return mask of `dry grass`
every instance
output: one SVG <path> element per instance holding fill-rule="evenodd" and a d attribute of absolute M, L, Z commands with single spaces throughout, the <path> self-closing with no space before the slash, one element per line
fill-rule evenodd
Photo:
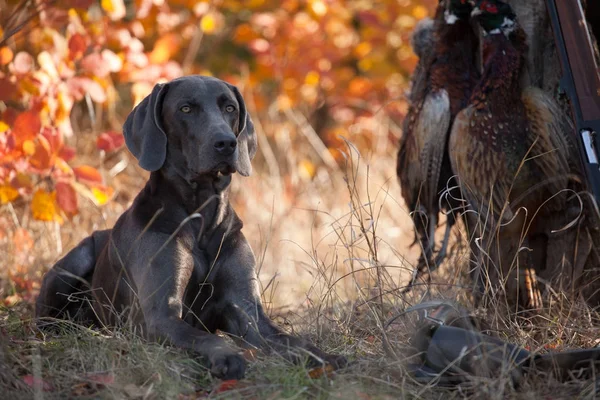
<path fill-rule="evenodd" d="M 257 171 L 251 178 L 234 177 L 233 205 L 245 222 L 244 230 L 257 256 L 265 306 L 276 321 L 290 331 L 308 337 L 327 351 L 344 354 L 353 362 L 350 367 L 331 376 L 312 378 L 304 367 L 291 365 L 277 356 L 251 355 L 246 379 L 229 390 L 219 393 L 219 383 L 212 380 L 203 364 L 191 354 L 162 344 L 147 343 L 125 329 L 106 334 L 68 323 L 58 324 L 60 334 L 44 335 L 35 328 L 32 319 L 32 301 L 11 277 L 23 276 L 36 283 L 55 260 L 93 230 L 111 226 L 145 182 L 146 175 L 124 151 L 102 162 L 102 169 L 117 192 L 115 201 L 100 210 L 88 202 L 74 220 L 59 227 L 31 221 L 25 204 L 1 208 L 0 215 L 8 224 L 10 233 L 1 240 L 3 265 L 0 271 L 2 298 L 18 293 L 16 304 L 0 309 L 0 391 L 8 398 L 49 398 L 82 397 L 105 398 L 258 398 L 262 399 L 329 398 L 559 398 L 594 398 L 595 381 L 561 384 L 549 377 L 531 375 L 516 390 L 505 373 L 496 379 L 474 379 L 455 390 L 418 385 L 406 372 L 406 363 L 412 361 L 406 350 L 414 329 L 415 315 L 402 316 L 387 328 L 386 321 L 426 298 L 451 298 L 469 306 L 468 254 L 464 229 L 456 229 L 454 241 L 457 250 L 442 269 L 435 273 L 429 286 L 420 281 L 410 294 L 401 295 L 419 251 L 409 246 L 413 238 L 410 218 L 400 198 L 395 176 L 395 146 L 388 143 L 387 132 L 382 129 L 378 151 L 363 155 L 348 141 L 345 166 L 335 167 L 317 164 L 314 176 L 290 168 L 296 161 L 286 142 L 261 142 L 262 150 L 256 159 Z M 512 342 L 533 349 L 578 347 L 595 345 L 597 316 L 584 308 L 569 305 L 565 300 L 552 306 L 530 325 L 493 303 L 474 311 L 488 323 L 491 333 Z M 90 135 L 78 136 L 78 154 L 88 154 L 90 163 L 98 165 Z M 33 237 L 32 245 L 24 248 L 12 239 L 18 227 L 26 229 Z M 26 379 L 33 379 L 33 385 L 26 385 Z"/>

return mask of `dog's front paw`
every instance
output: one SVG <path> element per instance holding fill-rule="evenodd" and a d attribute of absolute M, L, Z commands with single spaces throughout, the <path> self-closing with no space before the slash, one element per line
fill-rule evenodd
<path fill-rule="evenodd" d="M 311 368 L 320 366 L 324 363 L 332 366 L 336 370 L 341 369 L 347 366 L 349 364 L 345 356 L 339 355 L 330 354 L 319 352 L 316 357 L 311 357 L 309 358 L 307 366 Z"/>
<path fill-rule="evenodd" d="M 225 380 L 234 379 L 242 379 L 245 374 L 245 366 L 246 364 L 244 358 L 238 353 L 232 350 L 222 350 L 214 353 L 210 358 L 210 372 L 213 377 Z"/>
<path fill-rule="evenodd" d="M 348 361 L 345 356 L 339 355 L 330 354 L 326 354 L 323 360 L 327 362 L 325 363 L 331 364 L 336 370 L 344 368 L 348 365 Z"/>

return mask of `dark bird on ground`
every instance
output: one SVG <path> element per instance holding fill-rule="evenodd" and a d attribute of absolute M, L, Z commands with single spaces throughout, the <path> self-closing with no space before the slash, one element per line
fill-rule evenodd
<path fill-rule="evenodd" d="M 416 271 L 423 271 L 426 266 L 431 272 L 446 256 L 450 230 L 455 223 L 454 210 L 462 204 L 448 195 L 447 188 L 456 187 L 447 152 L 447 143 L 452 122 L 459 111 L 467 106 L 471 92 L 479 77 L 477 66 L 478 48 L 478 39 L 469 21 L 472 7 L 467 0 L 440 0 L 432 23 L 423 23 L 413 36 L 413 46 L 420 59 L 414 74 L 410 96 L 411 104 L 404 122 L 403 135 L 400 141 L 397 162 L 397 171 L 402 195 L 410 211 L 415 227 L 416 242 L 420 243 L 422 252 Z M 437 226 L 440 209 L 448 213 L 447 223 L 443 241 L 435 261 L 431 259 L 435 249 L 435 230 Z"/>
<path fill-rule="evenodd" d="M 564 117 L 552 99 L 539 89 L 531 87 L 523 88 L 520 80 L 527 53 L 526 36 L 510 6 L 499 0 L 477 0 L 472 16 L 483 30 L 482 51 L 483 72 L 480 80 L 473 92 L 468 107 L 460 112 L 456 117 L 449 140 L 449 155 L 465 198 L 477 213 L 481 229 L 478 234 L 479 262 L 476 283 L 481 290 L 484 280 L 495 285 L 503 280 L 508 298 L 530 309 L 539 309 L 542 305 L 534 267 L 542 263 L 535 258 L 544 257 L 545 247 L 535 245 L 538 233 L 543 232 L 544 214 L 565 209 L 569 170 L 569 145 L 564 135 L 565 124 Z M 480 272 L 488 273 L 486 279 Z"/>

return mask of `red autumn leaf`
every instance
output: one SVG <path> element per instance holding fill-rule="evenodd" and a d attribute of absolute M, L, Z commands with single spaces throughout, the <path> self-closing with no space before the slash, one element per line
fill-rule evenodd
<path fill-rule="evenodd" d="M 121 133 L 112 131 L 108 131 L 101 134 L 97 139 L 97 148 L 104 151 L 109 152 L 113 151 L 119 148 L 124 145 L 124 137 Z"/>
<path fill-rule="evenodd" d="M 35 168 L 42 170 L 46 169 L 50 167 L 52 158 L 51 147 L 48 141 L 45 137 L 40 135 L 35 142 L 34 152 L 29 159 L 30 164 Z"/>
<path fill-rule="evenodd" d="M 88 55 L 83 58 L 81 62 L 81 65 L 83 69 L 93 75 L 101 78 L 105 77 L 109 75 L 111 71 L 110 64 L 104 60 L 101 54 L 96 52 Z"/>
<path fill-rule="evenodd" d="M 10 100 L 17 90 L 17 85 L 10 81 L 8 77 L 3 77 L 1 78 L 0 79 L 0 101 L 5 101 Z"/>
<path fill-rule="evenodd" d="M 331 377 L 332 374 L 335 369 L 332 365 L 328 364 L 323 367 L 318 367 L 310 369 L 308 372 L 309 377 L 313 379 L 317 379 L 322 377 L 324 376 Z"/>
<path fill-rule="evenodd" d="M 54 127 L 44 127 L 41 133 L 44 138 L 48 140 L 52 154 L 58 154 L 62 148 L 64 143 L 62 134 Z"/>
<path fill-rule="evenodd" d="M 32 387 L 40 386 L 41 387 L 43 391 L 53 391 L 54 389 L 53 385 L 39 377 L 35 377 L 32 375 L 26 375 L 22 377 L 23 382 L 29 386 Z"/>
<path fill-rule="evenodd" d="M 87 379 L 91 382 L 101 385 L 110 385 L 114 383 L 115 379 L 115 375 L 111 373 L 98 373 L 96 374 L 91 374 L 87 376 Z M 73 193 L 75 193 L 74 190 Z"/>
<path fill-rule="evenodd" d="M 59 206 L 65 213 L 73 215 L 77 213 L 78 207 L 78 201 L 76 193 L 72 185 L 66 182 L 59 182 L 55 185 L 57 196 L 56 200 Z"/>
<path fill-rule="evenodd" d="M 41 129 L 41 122 L 39 114 L 32 111 L 28 111 L 22 113 L 18 115 L 14 123 L 12 131 L 15 136 L 17 143 L 17 145 L 21 145 L 25 140 L 30 140 L 36 137 Z"/>
<path fill-rule="evenodd" d="M 82 100 L 85 94 L 89 94 L 92 100 L 99 103 L 103 103 L 107 99 L 105 91 L 99 83 L 89 78 L 85 77 L 73 77 L 67 81 L 67 86 L 69 89 L 71 95 L 78 100 Z"/>
<path fill-rule="evenodd" d="M 76 152 L 74 148 L 67 146 L 63 146 L 60 150 L 58 154 L 58 156 L 64 160 L 65 161 L 69 161 L 73 159 L 75 155 Z"/>
<path fill-rule="evenodd" d="M 233 379 L 229 379 L 231 380 L 227 380 L 221 381 L 219 385 L 215 388 L 214 393 L 220 393 L 224 392 L 229 391 L 238 387 L 240 382 L 239 380 Z"/>
<path fill-rule="evenodd" d="M 33 58 L 28 52 L 21 51 L 15 55 L 13 62 L 13 66 L 14 70 L 17 74 L 26 74 L 32 69 L 34 62 Z"/>
<path fill-rule="evenodd" d="M 75 33 L 69 40 L 68 44 L 69 52 L 69 59 L 74 60 L 81 58 L 84 54 L 87 48 L 87 39 L 83 34 Z"/>
<path fill-rule="evenodd" d="M 87 183 L 94 184 L 102 184 L 103 180 L 101 175 L 99 171 L 95 168 L 87 165 L 77 167 L 73 168 L 74 173 L 78 180 L 81 180 Z"/>

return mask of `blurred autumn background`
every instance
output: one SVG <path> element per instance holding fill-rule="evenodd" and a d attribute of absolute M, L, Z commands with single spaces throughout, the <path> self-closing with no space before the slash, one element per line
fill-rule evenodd
<path fill-rule="evenodd" d="M 395 157 L 401 122 L 408 108 L 405 93 L 416 60 L 408 40 L 416 22 L 432 13 L 435 0 L 348 1 L 344 0 L 241 0 L 237 1 L 141 0 L 108 0 L 22 1 L 0 0 L 0 275 L 0 300 L 7 306 L 34 301 L 42 274 L 59 258 L 93 230 L 112 226 L 148 178 L 125 148 L 120 126 L 133 106 L 150 92 L 154 84 L 188 74 L 214 75 L 241 88 L 259 133 L 259 149 L 252 178 L 234 178 L 234 206 L 245 222 L 244 229 L 261 264 L 260 277 L 266 293 L 278 307 L 294 307 L 317 300 L 335 281 L 340 290 L 326 296 L 352 297 L 348 290 L 368 296 L 371 274 L 368 267 L 374 262 L 401 271 L 405 255 L 413 261 L 416 249 L 408 250 L 413 233 L 405 207 L 396 200 L 400 198 L 395 176 Z M 374 244 L 364 238 L 364 225 L 375 231 L 375 224 L 379 232 Z M 373 245 L 381 247 L 376 260 L 360 258 Z M 360 281 L 344 274 L 359 267 L 365 271 Z"/>

